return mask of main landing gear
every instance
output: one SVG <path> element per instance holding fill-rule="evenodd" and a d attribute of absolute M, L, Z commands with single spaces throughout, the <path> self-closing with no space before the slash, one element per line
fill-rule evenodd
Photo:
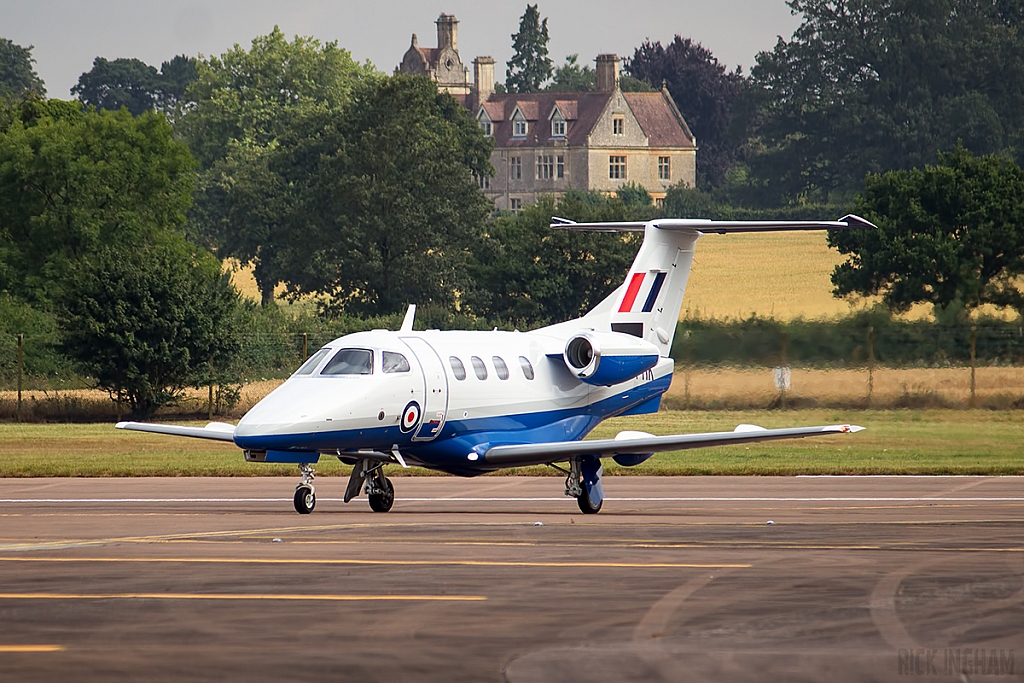
<path fill-rule="evenodd" d="M 604 496 L 601 478 L 603 471 L 599 458 L 595 456 L 582 456 L 570 460 L 570 467 L 568 471 L 554 465 L 551 466 L 566 473 L 565 488 L 565 495 L 576 498 L 580 510 L 585 514 L 596 514 L 602 509 Z"/>

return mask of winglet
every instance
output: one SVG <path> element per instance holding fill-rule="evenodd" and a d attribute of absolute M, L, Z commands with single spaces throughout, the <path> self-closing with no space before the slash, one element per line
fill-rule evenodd
<path fill-rule="evenodd" d="M 415 317 L 416 308 L 416 304 L 410 304 L 405 315 L 403 322 L 400 329 L 401 332 L 408 332 L 413 331 L 413 325 Z"/>
<path fill-rule="evenodd" d="M 853 214 L 849 214 L 839 219 L 841 222 L 846 223 L 849 228 L 864 228 L 879 229 L 873 223 Z"/>

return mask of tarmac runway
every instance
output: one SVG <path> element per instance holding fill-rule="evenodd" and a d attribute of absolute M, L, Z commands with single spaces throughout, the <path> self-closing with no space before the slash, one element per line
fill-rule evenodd
<path fill-rule="evenodd" d="M 583 516 L 555 478 L 394 478 L 397 500 L 390 514 L 371 513 L 364 497 L 343 505 L 344 479 L 317 479 L 317 511 L 306 517 L 292 511 L 291 494 L 298 479 L 0 479 L 0 681 L 537 681 L 755 681 L 1022 680 L 1024 659 L 1024 477 L 971 477 L 605 478 L 606 503 L 599 516 Z"/>

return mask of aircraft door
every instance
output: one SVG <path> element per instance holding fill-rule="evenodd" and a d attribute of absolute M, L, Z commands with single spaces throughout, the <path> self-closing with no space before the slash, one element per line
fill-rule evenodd
<path fill-rule="evenodd" d="M 431 441 L 440 433 L 445 421 L 448 399 L 448 383 L 442 360 L 433 348 L 424 339 L 417 337 L 401 337 L 402 341 L 410 348 L 422 368 L 425 382 L 423 416 L 420 425 L 412 436 L 412 441 Z"/>

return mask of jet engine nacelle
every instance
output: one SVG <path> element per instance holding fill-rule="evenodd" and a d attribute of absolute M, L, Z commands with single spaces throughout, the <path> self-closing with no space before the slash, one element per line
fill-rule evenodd
<path fill-rule="evenodd" d="M 653 368 L 659 362 L 660 352 L 656 346 L 642 339 L 624 333 L 587 331 L 576 335 L 569 340 L 563 354 L 563 359 L 570 371 L 584 383 L 601 386 L 611 386 L 631 379 Z"/>

